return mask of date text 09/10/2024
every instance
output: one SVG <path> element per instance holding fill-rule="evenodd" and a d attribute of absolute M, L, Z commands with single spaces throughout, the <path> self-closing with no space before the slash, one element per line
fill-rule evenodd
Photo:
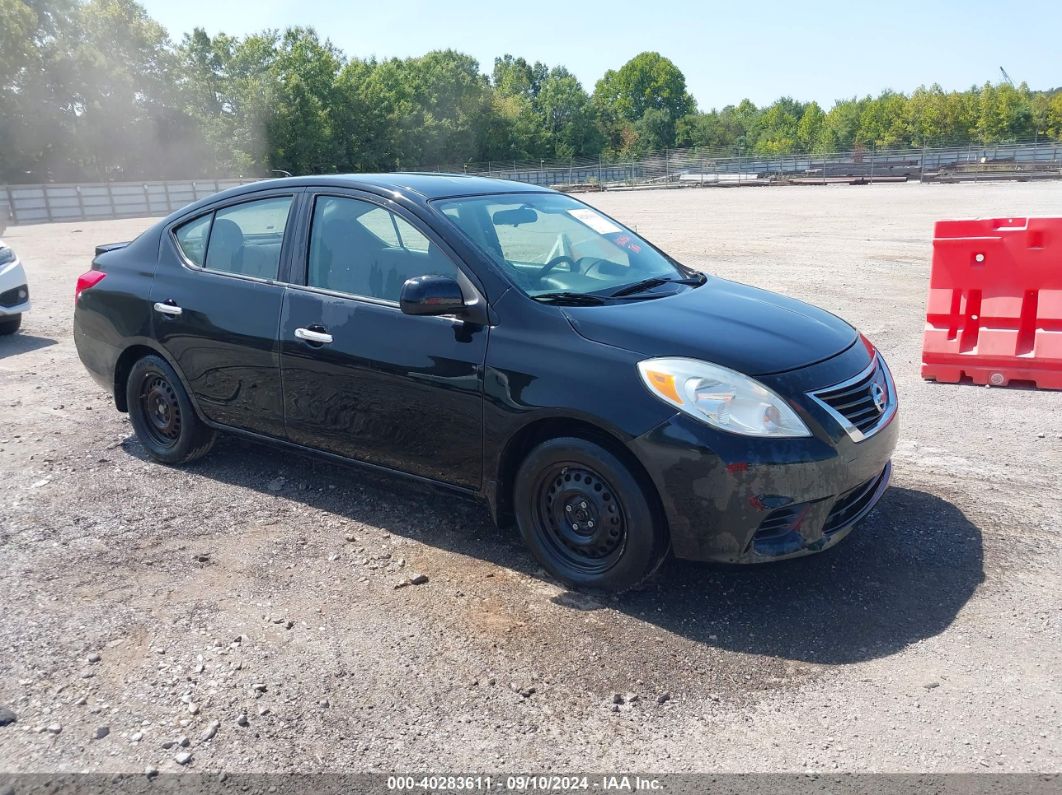
<path fill-rule="evenodd" d="M 389 776 L 386 783 L 389 791 L 494 791 L 517 792 L 604 791 L 660 791 L 663 785 L 658 779 L 640 776 L 618 775 L 605 775 L 595 778 L 584 775 L 569 776 L 547 775 L 514 775 L 503 778 L 484 775 L 440 775 L 408 776 Z"/>

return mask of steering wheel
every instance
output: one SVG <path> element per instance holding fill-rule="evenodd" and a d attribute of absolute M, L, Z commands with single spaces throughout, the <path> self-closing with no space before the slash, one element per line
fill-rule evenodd
<path fill-rule="evenodd" d="M 572 272 L 577 274 L 579 270 L 578 262 L 568 255 L 561 255 L 554 258 L 544 265 L 535 278 L 541 280 L 560 264 L 564 263 L 568 263 Z"/>

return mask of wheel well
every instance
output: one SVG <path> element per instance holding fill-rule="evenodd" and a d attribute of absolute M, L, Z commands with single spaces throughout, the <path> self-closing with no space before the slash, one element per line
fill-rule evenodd
<path fill-rule="evenodd" d="M 145 356 L 156 354 L 154 350 L 147 346 L 135 345 L 124 350 L 116 362 L 114 376 L 114 396 L 116 408 L 122 412 L 128 412 L 128 407 L 126 396 L 126 383 L 131 369 L 134 363 Z"/>
<path fill-rule="evenodd" d="M 499 526 L 511 525 L 514 521 L 513 504 L 513 493 L 517 471 L 528 454 L 538 445 L 550 439 L 565 437 L 573 437 L 596 443 L 616 456 L 627 465 L 646 491 L 652 507 L 657 513 L 661 521 L 666 523 L 666 515 L 654 483 L 636 456 L 616 437 L 597 426 L 585 421 L 567 418 L 550 418 L 531 423 L 520 430 L 508 443 L 500 459 L 497 478 L 495 511 Z"/>

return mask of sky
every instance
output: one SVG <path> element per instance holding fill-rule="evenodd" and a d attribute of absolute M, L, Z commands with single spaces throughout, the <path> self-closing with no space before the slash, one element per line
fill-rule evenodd
<path fill-rule="evenodd" d="M 1004 3 L 977 0 L 871 3 L 858 1 L 809 3 L 674 1 L 668 3 L 584 0 L 553 1 L 482 0 L 379 0 L 375 2 L 328 0 L 140 0 L 152 17 L 164 25 L 175 42 L 195 27 L 238 35 L 295 25 L 312 26 L 350 57 L 409 57 L 448 47 L 474 56 L 488 75 L 495 57 L 506 53 L 569 68 L 589 91 L 608 68 L 615 69 L 641 51 L 656 50 L 676 63 L 686 76 L 688 87 L 703 111 L 748 99 L 762 106 L 782 96 L 817 101 L 827 109 L 836 99 L 879 93 L 886 88 L 904 92 L 936 82 L 949 91 L 1002 80 L 1001 65 L 1016 83 L 1025 82 L 1034 90 L 1062 86 L 1062 1 L 1027 0 L 1009 11 Z"/>

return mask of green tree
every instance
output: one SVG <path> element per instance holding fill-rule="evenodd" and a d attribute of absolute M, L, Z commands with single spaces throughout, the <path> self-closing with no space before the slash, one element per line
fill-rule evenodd
<path fill-rule="evenodd" d="M 195 120 L 208 151 L 213 173 L 221 175 L 266 173 L 269 164 L 266 122 L 270 115 L 273 81 L 269 71 L 277 56 L 278 34 L 272 31 L 240 40 L 222 33 L 212 38 L 203 30 L 198 28 L 186 37 L 177 50 L 179 87 L 184 108 Z"/>
<path fill-rule="evenodd" d="M 816 152 L 833 152 L 851 149 L 858 144 L 862 145 L 866 142 L 858 138 L 859 127 L 864 101 L 853 99 L 837 101 L 824 118 L 817 143 L 814 148 Z"/>
<path fill-rule="evenodd" d="M 595 89 L 595 100 L 607 103 L 610 108 L 621 117 L 632 122 L 639 120 L 648 109 L 664 110 L 673 122 L 694 110 L 694 100 L 687 90 L 684 75 L 670 60 L 655 52 L 643 52 L 630 60 L 617 71 L 608 70 Z"/>
<path fill-rule="evenodd" d="M 544 80 L 548 74 L 548 67 L 538 61 L 532 66 L 524 59 L 507 54 L 495 59 L 492 81 L 493 92 L 490 101 L 490 115 L 485 124 L 483 154 L 489 160 L 516 160 L 550 156 L 552 152 L 547 140 L 547 134 L 542 126 L 538 108 L 538 98 Z"/>
<path fill-rule="evenodd" d="M 806 105 L 798 123 L 796 135 L 799 149 L 802 153 L 812 152 L 821 134 L 826 115 L 818 103 L 814 101 Z"/>
<path fill-rule="evenodd" d="M 837 101 L 829 110 L 785 96 L 761 109 L 749 100 L 698 113 L 681 70 L 657 52 L 644 52 L 600 78 L 591 97 L 568 70 L 508 54 L 495 59 L 489 77 L 470 56 L 447 49 L 405 59 L 348 58 L 309 28 L 270 30 L 240 38 L 196 29 L 176 46 L 135 0 L 0 0 L 0 180 L 15 181 L 118 179 L 264 174 L 277 167 L 300 173 L 462 165 L 473 161 L 563 159 L 598 155 L 627 157 L 677 145 L 733 154 L 844 151 L 859 147 L 914 147 L 977 142 L 985 145 L 1044 137 L 1062 141 L 1062 90 L 1032 91 L 1025 85 L 987 85 L 945 93 L 938 85 Z"/>
<path fill-rule="evenodd" d="M 170 175 L 183 170 L 198 136 L 188 117 L 179 110 L 173 77 L 175 61 L 166 31 L 133 0 L 91 0 L 75 9 L 73 23 L 61 30 L 56 44 L 66 56 L 64 110 L 70 119 L 73 135 L 69 144 L 82 169 L 96 178 L 134 179 L 150 173 Z"/>
<path fill-rule="evenodd" d="M 648 108 L 633 125 L 636 138 L 632 146 L 627 147 L 628 151 L 639 154 L 643 154 L 664 149 L 674 144 L 674 132 L 675 126 L 666 110 L 655 108 Z"/>
<path fill-rule="evenodd" d="M 978 101 L 978 112 L 975 130 L 980 142 L 986 144 L 1015 141 L 1033 136 L 1031 97 L 1025 83 L 1018 87 L 1007 84 L 994 85 L 986 83 L 979 92 Z"/>
<path fill-rule="evenodd" d="M 1051 94 L 1047 104 L 1045 131 L 1047 135 L 1057 140 L 1062 140 L 1062 90 L 1057 90 Z"/>
<path fill-rule="evenodd" d="M 337 77 L 342 67 L 342 55 L 328 39 L 322 42 L 313 28 L 295 28 L 287 29 L 282 35 L 269 70 L 272 86 L 271 102 L 272 110 L 265 121 L 273 167 L 300 174 L 334 172 L 337 168 L 341 146 L 338 142 L 334 114 L 339 98 L 336 88 Z"/>
<path fill-rule="evenodd" d="M 764 109 L 757 119 L 757 136 L 753 147 L 755 152 L 768 155 L 789 154 L 799 149 L 799 125 L 804 112 L 804 106 L 788 97 L 783 97 Z"/>
<path fill-rule="evenodd" d="M 477 158 L 483 137 L 483 121 L 488 114 L 490 97 L 488 80 L 480 73 L 477 61 L 470 56 L 451 50 L 431 52 L 409 62 L 415 88 L 414 95 L 421 123 L 418 128 L 419 133 L 411 142 L 418 151 L 410 158 L 409 165 L 464 162 Z"/>
<path fill-rule="evenodd" d="M 861 112 L 856 138 L 858 142 L 878 148 L 891 148 L 908 146 L 911 138 L 906 119 L 906 109 L 908 100 L 904 95 L 891 91 L 885 91 L 878 98 L 865 100 Z"/>
<path fill-rule="evenodd" d="M 39 26 L 38 16 L 34 8 L 23 0 L 0 0 L 0 58 L 0 85 L 8 86 L 14 83 L 22 70 L 29 64 L 36 54 L 36 38 Z"/>
<path fill-rule="evenodd" d="M 352 100 L 355 107 L 363 111 L 363 123 L 356 128 L 368 143 L 374 167 L 384 169 L 406 168 L 448 164 L 452 166 L 476 159 L 487 142 L 491 118 L 491 93 L 487 78 L 480 73 L 476 59 L 452 50 L 432 52 L 417 58 L 388 60 L 351 70 L 340 77 L 344 101 Z"/>
<path fill-rule="evenodd" d="M 509 54 L 495 59 L 492 77 L 492 84 L 496 91 L 506 96 L 523 96 L 530 100 L 538 96 L 542 85 L 549 73 L 548 67 L 540 61 L 530 65 L 523 57 L 515 57 Z"/>
<path fill-rule="evenodd" d="M 554 67 L 542 81 L 537 98 L 537 109 L 541 126 L 547 138 L 547 155 L 562 159 L 578 156 L 596 156 L 601 150 L 602 141 L 596 126 L 590 98 L 575 77 L 563 67 Z"/>
<path fill-rule="evenodd" d="M 668 120 L 662 136 L 667 146 L 674 144 L 676 127 L 679 119 L 695 110 L 695 102 L 687 90 L 684 74 L 670 60 L 655 52 L 643 52 L 631 59 L 618 70 L 608 70 L 595 87 L 593 102 L 601 123 L 602 131 L 610 147 L 617 149 L 628 148 L 639 132 L 633 125 L 644 117 L 647 110 L 662 111 Z M 655 128 L 661 116 L 655 114 L 649 124 Z"/>
<path fill-rule="evenodd" d="M 63 32 L 72 24 L 74 0 L 0 0 L 0 180 L 38 181 L 59 175 L 66 177 L 76 174 L 75 160 L 69 157 L 67 147 L 73 135 L 69 82 L 75 71 L 66 52 L 71 36 Z"/>

